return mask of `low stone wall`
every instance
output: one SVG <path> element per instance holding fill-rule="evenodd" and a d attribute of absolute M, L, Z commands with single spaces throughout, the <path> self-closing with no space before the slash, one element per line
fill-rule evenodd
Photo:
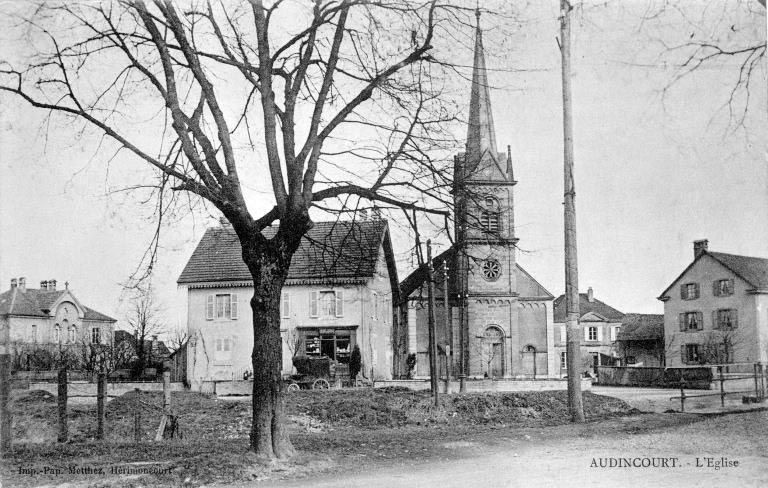
<path fill-rule="evenodd" d="M 107 388 L 107 394 L 111 396 L 120 396 L 137 388 L 143 391 L 163 391 L 163 383 L 159 382 L 121 382 L 119 383 L 108 383 Z M 76 396 L 97 397 L 97 384 L 86 382 L 69 382 L 68 387 L 68 396 Z M 38 383 L 30 383 L 28 390 L 44 390 L 54 395 L 58 395 L 58 386 L 56 383 L 44 382 Z M 181 391 L 185 389 L 183 382 L 171 382 L 171 391 Z"/>
<path fill-rule="evenodd" d="M 466 380 L 466 392 L 511 392 L 567 390 L 567 379 L 539 379 L 535 380 L 513 379 L 499 379 L 493 380 L 486 379 L 482 380 Z M 376 380 L 373 386 L 379 388 L 398 386 L 415 390 L 430 390 L 430 380 Z M 582 392 L 591 389 L 592 381 L 588 379 L 582 379 Z M 460 386 L 458 381 L 450 381 L 451 392 L 458 392 Z M 439 381 L 440 393 L 445 393 L 445 381 Z"/>

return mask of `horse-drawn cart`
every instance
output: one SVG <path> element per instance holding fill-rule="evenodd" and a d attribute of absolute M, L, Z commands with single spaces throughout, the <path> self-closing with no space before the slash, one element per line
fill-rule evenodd
<path fill-rule="evenodd" d="M 296 391 L 302 389 L 329 389 L 332 381 L 335 381 L 335 363 L 330 358 L 326 357 L 295 356 L 293 359 L 293 364 L 296 369 L 297 373 L 290 376 L 286 381 L 287 382 L 286 389 L 289 391 Z"/>

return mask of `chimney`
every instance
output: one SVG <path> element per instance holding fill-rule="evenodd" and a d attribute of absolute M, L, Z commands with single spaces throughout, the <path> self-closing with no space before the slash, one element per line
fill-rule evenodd
<path fill-rule="evenodd" d="M 18 280 L 18 286 L 21 291 L 24 292 L 26 291 L 26 278 L 24 277 L 19 277 Z"/>
<path fill-rule="evenodd" d="M 56 291 L 56 287 L 57 281 L 58 280 L 52 279 L 48 281 L 48 288 L 46 288 L 50 291 Z"/>
<path fill-rule="evenodd" d="M 693 244 L 694 255 L 694 259 L 698 258 L 702 254 L 708 251 L 708 239 L 695 240 Z"/>
<path fill-rule="evenodd" d="M 17 280 L 18 279 L 14 278 L 12 279 L 11 280 L 11 289 L 15 289 L 17 286 Z"/>
<path fill-rule="evenodd" d="M 46 291 L 47 289 L 48 282 L 46 281 L 41 281 L 40 284 L 40 290 L 42 291 Z"/>
<path fill-rule="evenodd" d="M 593 291 L 592 287 L 589 287 L 587 293 L 588 302 L 592 303 L 593 301 L 594 303 L 594 298 Z"/>
<path fill-rule="evenodd" d="M 219 220 L 221 227 L 226 228 L 231 227 L 231 223 L 229 221 L 226 217 L 220 217 Z"/>

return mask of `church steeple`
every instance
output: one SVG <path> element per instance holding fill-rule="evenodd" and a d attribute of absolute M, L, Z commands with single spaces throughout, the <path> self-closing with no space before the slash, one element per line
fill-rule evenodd
<path fill-rule="evenodd" d="M 479 8 L 476 12 L 477 20 L 472 80 L 467 139 L 466 146 L 466 161 L 470 172 L 474 170 L 483 158 L 491 156 L 498 165 L 498 159 L 495 128 L 492 113 L 488 80 L 483 48 L 482 31 L 480 27 L 480 13 Z"/>

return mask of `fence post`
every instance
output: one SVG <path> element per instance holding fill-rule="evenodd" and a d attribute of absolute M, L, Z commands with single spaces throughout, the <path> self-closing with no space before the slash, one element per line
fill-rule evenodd
<path fill-rule="evenodd" d="M 67 368 L 61 368 L 58 373 L 58 424 L 59 429 L 58 434 L 58 442 L 67 442 L 68 438 L 67 411 L 68 381 Z"/>
<path fill-rule="evenodd" d="M 97 377 L 97 439 L 102 440 L 104 439 L 105 413 L 107 390 L 107 375 L 104 373 L 99 373 Z"/>
<path fill-rule="evenodd" d="M 165 415 L 170 415 L 171 411 L 171 394 L 170 375 L 170 371 L 163 371 L 163 386 L 164 398 L 163 411 Z"/>
<path fill-rule="evenodd" d="M 724 402 L 725 396 L 724 387 L 723 368 L 722 366 L 718 366 L 718 370 L 720 386 L 721 407 L 724 407 Z"/>
<path fill-rule="evenodd" d="M 685 390 L 684 392 L 685 381 L 684 377 L 681 377 L 680 388 L 681 394 L 680 398 L 681 402 L 681 412 L 684 412 L 685 400 Z"/>
<path fill-rule="evenodd" d="M 760 391 L 758 379 L 759 365 L 759 363 L 756 363 L 752 366 L 754 366 L 754 374 L 755 396 L 755 400 L 759 402 L 760 396 Z"/>
<path fill-rule="evenodd" d="M 137 444 L 141 442 L 141 407 L 140 402 L 141 390 L 137 388 L 134 390 L 136 394 L 135 397 L 134 420 L 134 442 Z"/>
<path fill-rule="evenodd" d="M 766 370 L 765 365 L 764 365 L 760 362 L 758 363 L 760 370 L 761 392 L 761 401 L 765 400 L 766 394 L 765 376 Z"/>

